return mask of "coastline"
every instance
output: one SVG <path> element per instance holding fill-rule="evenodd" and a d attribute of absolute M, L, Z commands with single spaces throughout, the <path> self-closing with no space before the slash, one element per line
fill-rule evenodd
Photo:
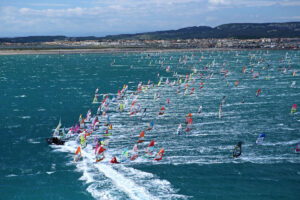
<path fill-rule="evenodd" d="M 195 51 L 210 51 L 210 50 L 214 51 L 235 50 L 298 50 L 296 49 L 273 49 L 251 48 L 104 48 L 102 49 L 29 49 L 31 50 L 23 49 L 13 49 L 15 50 L 0 49 L 0 56 L 3 55 L 24 55 L 45 54 L 77 54 L 96 53 L 116 53 L 137 52 L 168 52 Z"/>

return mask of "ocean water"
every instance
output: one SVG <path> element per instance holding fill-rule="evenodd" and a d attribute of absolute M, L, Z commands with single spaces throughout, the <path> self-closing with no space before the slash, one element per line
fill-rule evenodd
<path fill-rule="evenodd" d="M 300 194 L 300 154 L 295 154 L 295 148 L 300 139 L 300 113 L 289 114 L 294 103 L 300 105 L 300 51 L 241 51 L 147 52 L 102 54 L 34 55 L 20 55 L 0 56 L 0 88 L 1 94 L 0 127 L 1 138 L 0 143 L 0 185 L 1 199 L 185 199 L 298 199 Z M 112 112 L 108 113 L 113 126 L 113 134 L 109 138 L 109 147 L 102 162 L 96 163 L 91 145 L 95 132 L 88 138 L 89 144 L 82 152 L 82 159 L 76 163 L 72 161 L 78 144 L 72 140 L 61 146 L 49 146 L 45 139 L 51 135 L 60 118 L 64 127 L 68 128 L 76 123 L 81 113 L 85 116 L 89 108 L 94 115 L 99 104 L 92 104 L 95 90 L 99 86 L 99 93 L 113 95 L 123 88 L 123 84 L 128 84 L 128 90 L 124 98 L 126 103 L 125 113 L 115 112 L 117 105 L 111 104 Z M 151 120 L 155 120 L 153 130 L 145 132 L 145 141 L 139 148 L 141 154 L 152 139 L 155 139 L 155 153 L 164 146 L 165 150 L 163 159 L 157 162 L 143 157 L 117 165 L 109 164 L 110 159 L 114 156 L 119 157 L 126 146 L 131 151 L 141 131 L 145 130 Z M 129 109 L 140 81 L 146 85 L 149 79 L 154 87 L 140 93 L 137 102 L 148 111 L 144 118 L 139 113 L 129 117 Z M 170 82 L 191 73 L 195 68 L 197 71 L 188 83 L 188 91 L 195 87 L 195 94 L 185 96 L 183 90 L 185 84 L 181 84 L 181 92 L 177 94 L 178 82 L 174 87 L 165 83 L 167 77 Z M 179 122 L 183 124 L 188 113 L 192 113 L 193 122 L 192 131 L 181 135 L 176 134 Z M 242 155 L 236 159 L 232 159 L 232 151 L 238 141 L 242 141 Z M 256 138 L 263 132 L 267 133 L 263 145 L 255 145 Z M 163 116 L 158 116 L 159 109 L 165 104 L 169 97 L 170 103 Z M 222 108 L 222 118 L 218 118 L 219 106 L 224 95 L 227 101 Z M 155 101 L 153 97 L 159 91 L 162 97 Z M 202 114 L 197 113 L 199 105 L 203 105 Z M 256 98 L 256 91 L 261 88 L 261 94 Z M 156 86 L 161 77 L 163 80 L 161 86 Z M 261 73 L 257 78 L 251 78 L 255 73 Z M 228 70 L 227 77 L 224 76 L 224 70 Z M 293 77 L 294 70 L 298 70 L 297 75 Z M 239 79 L 238 87 L 233 85 Z M 170 72 L 165 71 L 170 65 Z M 247 72 L 242 73 L 244 66 Z M 241 103 L 243 96 L 246 102 Z M 105 119 L 101 118 L 101 126 Z M 203 73 L 202 78 L 197 72 Z M 200 89 L 201 81 L 204 86 Z"/>

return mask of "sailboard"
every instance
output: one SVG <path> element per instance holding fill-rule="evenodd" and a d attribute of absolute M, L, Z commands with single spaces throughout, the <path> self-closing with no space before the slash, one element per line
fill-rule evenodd
<path fill-rule="evenodd" d="M 136 144 L 135 144 L 132 151 L 131 160 L 136 160 L 134 159 L 138 158 L 138 149 Z"/>
<path fill-rule="evenodd" d="M 200 88 L 201 90 L 204 86 L 204 83 L 202 81 L 200 84 Z"/>
<path fill-rule="evenodd" d="M 153 153 L 154 149 L 154 147 L 155 143 L 154 138 L 149 144 L 146 149 L 144 157 L 151 157 Z"/>
<path fill-rule="evenodd" d="M 232 157 L 235 158 L 239 157 L 242 153 L 242 142 L 238 142 L 238 143 L 234 148 L 233 154 Z"/>
<path fill-rule="evenodd" d="M 53 133 L 53 136 L 58 136 L 59 134 L 59 130 L 62 124 L 61 123 L 61 119 L 60 119 L 58 124 Z"/>
<path fill-rule="evenodd" d="M 144 132 L 143 130 L 140 134 L 140 135 L 137 142 L 140 143 L 142 143 L 144 140 Z"/>
<path fill-rule="evenodd" d="M 101 145 L 96 155 L 96 162 L 100 162 L 101 161 L 105 158 L 104 154 L 104 150 L 102 146 Z"/>
<path fill-rule="evenodd" d="M 182 127 L 181 123 L 180 123 L 177 130 L 177 133 L 179 136 L 182 132 Z"/>
<path fill-rule="evenodd" d="M 94 104 L 98 103 L 97 93 L 96 95 L 95 93 L 95 96 L 93 100 L 92 104 Z"/>
<path fill-rule="evenodd" d="M 239 83 L 239 81 L 238 79 L 235 83 L 236 88 L 237 87 Z"/>
<path fill-rule="evenodd" d="M 192 116 L 192 115 L 193 114 L 189 113 L 186 118 L 185 123 L 187 124 L 189 120 L 189 118 L 193 117 Z"/>
<path fill-rule="evenodd" d="M 265 137 L 265 133 L 263 133 L 257 138 L 256 143 L 256 144 L 261 145 L 263 142 Z"/>
<path fill-rule="evenodd" d="M 261 91 L 261 89 L 258 89 L 256 93 L 256 97 L 258 97 L 260 95 Z"/>
<path fill-rule="evenodd" d="M 160 161 L 163 157 L 164 152 L 164 148 L 161 148 L 160 150 L 156 155 L 154 159 L 156 161 Z"/>
<path fill-rule="evenodd" d="M 186 126 L 185 132 L 190 132 L 192 128 L 192 118 L 190 117 Z"/>
<path fill-rule="evenodd" d="M 222 103 L 219 108 L 219 114 L 218 115 L 220 120 L 222 117 Z"/>
<path fill-rule="evenodd" d="M 201 114 L 202 110 L 202 106 L 201 104 L 198 110 L 198 114 Z"/>
<path fill-rule="evenodd" d="M 295 104 L 292 106 L 291 113 L 292 114 L 294 114 L 296 111 L 297 104 Z"/>
<path fill-rule="evenodd" d="M 74 162 L 77 162 L 81 157 L 81 150 L 80 146 L 79 146 L 76 151 L 74 157 Z"/>
<path fill-rule="evenodd" d="M 118 164 L 119 163 L 116 158 L 115 155 L 110 162 L 110 163 L 114 164 Z"/>
<path fill-rule="evenodd" d="M 84 136 L 82 134 L 81 136 L 81 145 L 82 149 L 86 147 L 87 146 L 87 142 Z"/>
<path fill-rule="evenodd" d="M 163 105 L 159 112 L 159 115 L 163 115 L 165 110 L 165 107 Z"/>
<path fill-rule="evenodd" d="M 107 129 L 106 128 L 105 136 L 110 136 L 112 133 L 112 125 L 111 123 Z"/>
<path fill-rule="evenodd" d="M 152 130 L 154 124 L 153 119 L 149 124 L 147 128 L 147 131 Z"/>
<path fill-rule="evenodd" d="M 122 150 L 121 157 L 121 162 L 123 162 L 127 161 L 128 157 L 128 153 L 127 146 L 124 150 L 123 152 Z"/>
<path fill-rule="evenodd" d="M 296 147 L 295 151 L 296 153 L 300 153 L 300 142 L 299 142 Z"/>

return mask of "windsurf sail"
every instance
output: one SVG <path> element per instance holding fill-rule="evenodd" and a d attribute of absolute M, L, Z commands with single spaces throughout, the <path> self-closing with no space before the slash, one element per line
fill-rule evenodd
<path fill-rule="evenodd" d="M 84 148 L 87 146 L 87 143 L 85 138 L 82 134 L 81 137 L 81 147 Z"/>
<path fill-rule="evenodd" d="M 135 144 L 132 151 L 131 160 L 135 160 L 138 156 L 138 149 L 136 144 Z"/>
<path fill-rule="evenodd" d="M 293 81 L 290 87 L 293 88 L 295 87 L 296 81 Z"/>
<path fill-rule="evenodd" d="M 166 104 L 166 107 L 168 107 L 170 102 L 168 97 Z"/>
<path fill-rule="evenodd" d="M 114 156 L 110 162 L 110 163 L 115 164 L 119 163 L 118 162 L 115 156 Z"/>
<path fill-rule="evenodd" d="M 101 145 L 96 155 L 96 162 L 100 162 L 101 161 L 105 158 L 104 154 L 104 150 L 102 146 Z"/>
<path fill-rule="evenodd" d="M 165 84 L 168 85 L 169 85 L 170 82 L 169 81 L 167 77 Z"/>
<path fill-rule="evenodd" d="M 185 123 L 187 124 L 189 120 L 192 116 L 192 115 L 193 114 L 189 113 L 186 118 Z"/>
<path fill-rule="evenodd" d="M 294 76 L 296 76 L 297 70 L 294 70 L 293 75 Z"/>
<path fill-rule="evenodd" d="M 263 133 L 257 138 L 256 143 L 256 144 L 261 145 L 263 142 L 265 137 L 265 133 Z"/>
<path fill-rule="evenodd" d="M 84 128 L 84 124 L 85 120 L 83 118 L 82 121 L 80 123 L 80 128 Z"/>
<path fill-rule="evenodd" d="M 110 124 L 106 130 L 105 135 L 106 136 L 110 136 L 112 133 L 112 124 Z"/>
<path fill-rule="evenodd" d="M 59 130 L 62 124 L 61 123 L 61 119 L 60 119 L 58 124 L 53 133 L 53 136 L 58 136 L 59 134 Z"/>
<path fill-rule="evenodd" d="M 158 86 L 162 85 L 161 84 L 161 79 L 160 79 L 157 85 Z"/>
<path fill-rule="evenodd" d="M 239 83 L 239 81 L 238 79 L 235 83 L 236 88 L 237 87 Z"/>
<path fill-rule="evenodd" d="M 137 142 L 140 143 L 142 143 L 144 140 L 144 132 L 143 130 L 140 134 L 140 135 Z"/>
<path fill-rule="evenodd" d="M 294 104 L 291 110 L 291 114 L 294 114 L 296 111 L 297 104 Z"/>
<path fill-rule="evenodd" d="M 166 71 L 166 72 L 170 72 L 170 66 L 167 66 Z"/>
<path fill-rule="evenodd" d="M 258 89 L 256 93 L 257 98 L 260 94 L 261 92 L 261 89 Z"/>
<path fill-rule="evenodd" d="M 192 88 L 190 92 L 190 94 L 191 96 L 194 92 L 194 88 Z"/>
<path fill-rule="evenodd" d="M 154 125 L 153 119 L 149 124 L 147 128 L 148 131 L 152 129 Z"/>
<path fill-rule="evenodd" d="M 119 111 L 122 112 L 124 110 L 123 105 L 122 101 L 121 103 L 120 101 L 119 107 Z"/>
<path fill-rule="evenodd" d="M 80 114 L 78 122 L 81 123 L 81 122 L 83 118 L 82 119 L 82 114 Z"/>
<path fill-rule="evenodd" d="M 232 157 L 235 158 L 239 157 L 241 155 L 242 151 L 242 142 L 238 142 L 238 143 L 234 148 L 233 154 Z"/>
<path fill-rule="evenodd" d="M 222 117 L 222 103 L 219 108 L 219 113 L 218 116 L 219 114 L 219 119 L 223 118 Z"/>
<path fill-rule="evenodd" d="M 104 121 L 104 126 L 109 126 L 110 124 L 109 116 L 108 114 L 105 122 Z"/>
<path fill-rule="evenodd" d="M 154 149 L 154 147 L 155 143 L 154 138 L 149 144 L 147 148 L 146 147 L 145 156 L 151 157 L 149 156 L 152 156 Z"/>
<path fill-rule="evenodd" d="M 92 103 L 94 104 L 98 103 L 98 100 L 97 95 L 96 93 Z"/>
<path fill-rule="evenodd" d="M 155 157 L 154 160 L 157 161 L 161 160 L 163 157 L 164 152 L 164 148 L 161 148 L 160 150 Z"/>
<path fill-rule="evenodd" d="M 299 142 L 296 147 L 295 151 L 296 153 L 300 153 L 300 142 Z"/>
<path fill-rule="evenodd" d="M 88 123 L 91 119 L 92 113 L 91 114 L 91 109 L 89 109 L 86 116 L 86 120 Z"/>
<path fill-rule="evenodd" d="M 192 119 L 190 116 L 188 123 L 187 123 L 185 131 L 188 132 L 190 132 L 192 128 Z"/>
<path fill-rule="evenodd" d="M 202 106 L 201 104 L 198 110 L 198 114 L 201 114 L 202 110 Z"/>
<path fill-rule="evenodd" d="M 74 162 L 77 162 L 81 157 L 81 150 L 80 146 L 79 146 L 76 151 L 74 157 Z"/>
<path fill-rule="evenodd" d="M 201 90 L 204 86 L 204 83 L 202 81 L 200 84 L 200 88 Z"/>
<path fill-rule="evenodd" d="M 182 127 L 181 122 L 178 127 L 177 132 L 178 135 L 181 134 L 182 130 Z"/>
<path fill-rule="evenodd" d="M 99 106 L 97 110 L 97 114 L 96 112 L 97 115 L 101 115 L 101 106 Z"/>
<path fill-rule="evenodd" d="M 122 150 L 121 157 L 121 162 L 125 162 L 128 158 L 128 153 L 127 146 L 124 150 L 123 152 Z"/>
<path fill-rule="evenodd" d="M 165 107 L 163 105 L 159 112 L 159 115 L 163 115 L 165 110 Z"/>

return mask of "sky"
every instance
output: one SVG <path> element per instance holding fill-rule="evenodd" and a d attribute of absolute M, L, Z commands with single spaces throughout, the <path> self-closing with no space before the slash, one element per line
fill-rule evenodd
<path fill-rule="evenodd" d="M 192 26 L 209 26 L 214 27 L 222 24 L 233 23 L 255 23 L 300 21 L 300 0 L 0 0 L 0 37 L 8 37 L 48 35 L 83 36 L 101 36 L 125 33 L 135 33 L 164 30 L 172 30 Z"/>

